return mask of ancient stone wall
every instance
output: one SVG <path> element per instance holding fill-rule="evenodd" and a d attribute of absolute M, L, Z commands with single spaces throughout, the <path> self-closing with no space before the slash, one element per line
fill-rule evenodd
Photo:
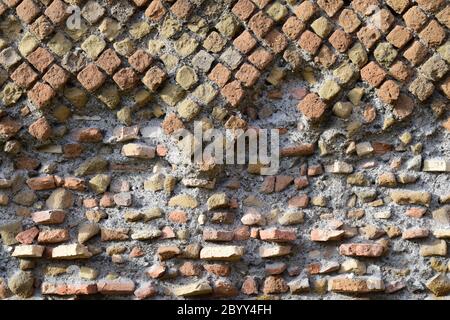
<path fill-rule="evenodd" d="M 450 41 L 450 6 L 447 0 L 27 0 L 0 0 L 0 299 L 55 298 L 188 299 L 192 297 L 247 299 L 341 299 L 365 297 L 383 299 L 426 299 L 450 294 L 448 243 L 450 236 Z M 203 130 L 214 128 L 236 139 L 240 129 L 274 129 L 280 136 L 280 167 L 275 175 L 263 175 L 264 164 L 223 164 L 211 157 L 195 163 L 185 153 L 200 142 L 191 134 L 199 121 Z"/>

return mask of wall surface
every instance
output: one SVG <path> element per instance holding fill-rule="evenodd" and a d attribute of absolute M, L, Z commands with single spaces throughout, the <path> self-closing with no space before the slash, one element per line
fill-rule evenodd
<path fill-rule="evenodd" d="M 188 299 L 195 297 L 241 299 L 434 299 L 448 296 L 450 292 L 448 241 L 450 237 L 450 41 L 450 6 L 447 0 L 75 0 L 0 0 L 0 299 Z M 222 164 L 210 157 L 197 164 L 185 155 L 189 147 L 201 143 L 191 135 L 177 136 L 180 128 L 192 133 L 198 120 L 205 131 L 214 127 L 234 141 L 240 129 L 275 129 L 280 138 L 280 166 L 276 175 L 262 175 L 263 164 Z"/>

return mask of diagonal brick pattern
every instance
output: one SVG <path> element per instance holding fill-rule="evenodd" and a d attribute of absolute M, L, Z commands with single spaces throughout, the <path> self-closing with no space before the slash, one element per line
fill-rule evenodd
<path fill-rule="evenodd" d="M 449 216 L 449 177 L 450 7 L 446 0 L 220 0 L 0 0 L 0 123 L 1 153 L 0 234 L 4 249 L 0 250 L 0 298 L 82 295 L 177 298 L 197 296 L 247 298 L 287 297 L 338 298 L 343 294 L 397 295 L 398 299 L 449 295 L 447 247 Z M 177 141 L 172 135 L 181 127 L 190 130 L 197 119 L 207 128 L 235 129 L 276 127 L 282 135 L 282 167 L 276 176 L 260 176 L 262 164 L 226 169 L 213 162 L 188 166 L 179 162 L 181 156 L 173 150 L 196 141 Z M 420 259 L 420 271 L 407 263 Z M 42 280 L 39 289 L 32 287 L 35 278 Z M 70 274 L 68 268 L 75 263 L 77 272 Z"/>

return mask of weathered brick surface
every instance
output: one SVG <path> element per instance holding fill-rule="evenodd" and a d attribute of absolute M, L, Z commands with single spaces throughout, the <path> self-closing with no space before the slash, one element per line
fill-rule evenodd
<path fill-rule="evenodd" d="M 450 179 L 450 79 L 449 8 L 444 0 L 313 0 L 301 1 L 245 0 L 222 2 L 139 0 L 126 1 L 4 0 L 0 2 L 0 224 L 0 240 L 5 249 L 0 251 L 0 299 L 57 296 L 65 299 L 89 294 L 96 298 L 165 299 L 204 297 L 235 299 L 272 298 L 336 299 L 361 295 L 402 299 L 426 299 L 450 294 L 447 241 L 450 237 Z M 275 174 L 263 176 L 264 162 L 241 165 L 220 164 L 210 155 L 198 163 L 188 147 L 199 147 L 192 125 L 200 120 L 202 129 L 230 129 L 229 137 L 240 138 L 240 129 L 276 129 L 280 135 L 280 166 Z M 81 6 L 82 29 L 69 31 L 67 7 L 74 4 Z"/>

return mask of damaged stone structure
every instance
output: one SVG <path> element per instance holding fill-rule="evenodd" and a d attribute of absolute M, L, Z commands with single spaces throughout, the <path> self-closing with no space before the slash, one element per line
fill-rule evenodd
<path fill-rule="evenodd" d="M 192 297 L 242 299 L 446 299 L 450 294 L 448 242 L 450 238 L 450 6 L 447 0 L 0 0 L 0 299 L 188 299 Z M 203 130 L 275 129 L 279 134 L 279 169 L 274 175 L 262 175 L 265 164 L 220 164 L 212 158 L 202 162 L 186 162 L 182 152 L 198 143 L 192 134 L 178 140 L 175 135 L 181 128 L 193 132 L 194 122 L 200 121 Z"/>

